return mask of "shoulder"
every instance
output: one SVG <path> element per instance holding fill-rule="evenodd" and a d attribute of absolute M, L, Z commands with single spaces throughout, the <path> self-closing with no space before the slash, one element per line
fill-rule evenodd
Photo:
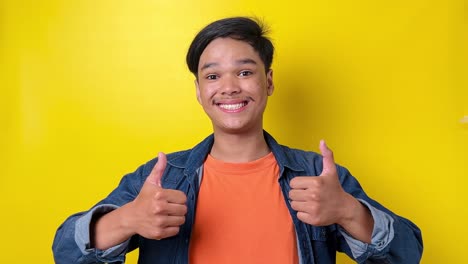
<path fill-rule="evenodd" d="M 278 145 L 279 149 L 280 149 L 278 157 L 280 161 L 279 162 L 284 164 L 287 167 L 298 170 L 299 168 L 309 173 L 314 175 L 318 175 L 322 172 L 323 166 L 323 159 L 322 155 L 316 152 L 312 151 L 294 148 L 289 147 L 284 145 Z M 336 164 L 338 172 L 340 175 L 340 177 L 349 174 L 349 171 L 344 167 L 338 164 Z"/>
<path fill-rule="evenodd" d="M 308 173 L 315 174 L 321 172 L 322 168 L 322 156 L 316 152 L 295 148 L 283 145 L 278 145 L 276 151 L 275 155 L 277 159 L 278 163 L 293 170 L 297 170 L 298 171 L 302 170 Z"/>
<path fill-rule="evenodd" d="M 281 167 L 286 167 L 292 170 L 297 171 L 304 171 L 310 173 L 322 170 L 322 156 L 315 152 L 291 147 L 278 143 L 270 134 L 265 131 L 264 133 L 267 143 L 274 154 L 276 159 L 278 163 Z"/>
<path fill-rule="evenodd" d="M 187 150 L 183 150 L 166 154 L 167 160 L 168 165 L 170 166 L 183 168 L 191 152 L 191 148 Z M 156 157 L 155 157 L 144 164 L 139 168 L 142 172 L 145 175 L 149 175 L 156 163 L 157 163 L 158 159 L 157 154 Z"/>

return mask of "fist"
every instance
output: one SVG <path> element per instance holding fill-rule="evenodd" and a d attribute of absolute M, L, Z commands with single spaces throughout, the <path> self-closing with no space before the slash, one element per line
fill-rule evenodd
<path fill-rule="evenodd" d="M 317 226 L 324 226 L 341 222 L 346 214 L 346 205 L 349 199 L 355 199 L 344 191 L 340 183 L 332 151 L 327 146 L 323 140 L 320 143 L 320 148 L 323 158 L 323 172 L 318 176 L 302 176 L 296 177 L 290 181 L 290 185 L 291 189 L 289 193 L 289 197 L 291 201 L 291 206 L 297 213 L 297 218 L 306 223 Z"/>
<path fill-rule="evenodd" d="M 148 239 L 161 239 L 173 236 L 178 234 L 181 225 L 184 224 L 187 211 L 186 203 L 187 199 L 185 193 L 178 190 L 165 189 L 161 187 L 161 180 L 167 163 L 167 159 L 164 153 L 159 153 L 158 160 L 144 184 L 139 194 L 132 203 L 132 221 L 135 229 L 134 232 Z"/>

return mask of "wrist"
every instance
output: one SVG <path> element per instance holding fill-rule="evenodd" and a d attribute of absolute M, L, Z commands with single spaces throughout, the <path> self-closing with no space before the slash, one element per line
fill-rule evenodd
<path fill-rule="evenodd" d="M 119 225 L 121 229 L 126 236 L 130 237 L 138 233 L 136 224 L 137 222 L 135 219 L 136 214 L 133 209 L 134 203 L 133 201 L 122 206 L 120 209 Z"/>
<path fill-rule="evenodd" d="M 94 225 L 91 225 L 91 229 L 92 235 L 91 234 L 92 245 L 96 248 L 101 250 L 105 250 L 117 245 L 127 240 L 135 234 L 134 231 L 133 219 L 130 208 L 127 204 L 110 212 L 106 213 L 95 219 Z"/>
<path fill-rule="evenodd" d="M 344 213 L 342 218 L 338 224 L 347 231 L 346 232 L 356 239 L 361 241 L 365 243 L 371 243 L 372 232 L 373 232 L 374 221 L 369 209 L 359 201 L 351 195 L 347 194 L 350 195 L 344 203 L 345 205 Z"/>
<path fill-rule="evenodd" d="M 342 204 L 343 205 L 342 210 L 341 217 L 340 217 L 338 222 L 336 223 L 346 229 L 346 227 L 357 220 L 363 206 L 358 200 L 351 195 L 347 193 L 345 193 L 345 197 Z"/>

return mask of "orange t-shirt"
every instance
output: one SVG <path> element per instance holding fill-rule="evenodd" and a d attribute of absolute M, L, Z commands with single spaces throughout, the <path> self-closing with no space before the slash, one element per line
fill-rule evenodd
<path fill-rule="evenodd" d="M 270 264 L 279 263 L 298 263 L 298 259 L 295 229 L 278 182 L 279 172 L 279 167 L 272 153 L 264 157 L 248 163 L 228 163 L 217 160 L 209 155 L 205 161 L 202 182 L 200 187 L 191 239 L 189 256 L 191 264 L 248 263 L 266 263 Z"/>

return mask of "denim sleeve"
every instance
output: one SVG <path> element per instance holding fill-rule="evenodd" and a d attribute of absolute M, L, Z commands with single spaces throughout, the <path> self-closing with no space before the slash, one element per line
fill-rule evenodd
<path fill-rule="evenodd" d="M 125 263 L 125 254 L 138 247 L 138 237 L 135 236 L 128 240 L 122 243 L 104 251 L 91 248 L 90 241 L 90 224 L 94 215 L 107 213 L 128 203 L 134 200 L 138 194 L 146 177 L 150 172 L 156 160 L 153 160 L 148 163 L 140 167 L 133 173 L 128 174 L 124 176 L 117 187 L 104 199 L 94 206 L 88 211 L 77 213 L 67 218 L 58 229 L 55 235 L 52 248 L 56 264 L 62 264 L 77 263 L 81 264 L 102 263 Z"/>
<path fill-rule="evenodd" d="M 83 212 L 70 216 L 58 229 L 55 236 L 52 248 L 53 248 L 54 258 L 56 264 L 62 264 L 77 263 L 81 264 L 102 263 L 124 263 L 125 259 L 125 252 L 129 251 L 118 246 L 104 251 L 96 250 L 90 246 L 89 226 L 93 215 L 95 214 L 102 213 L 109 209 L 108 204 L 102 207 L 99 205 L 87 212 Z"/>
<path fill-rule="evenodd" d="M 386 213 L 371 206 L 364 200 L 357 199 L 369 209 L 374 220 L 374 224 L 371 239 L 371 243 L 369 244 L 360 241 L 354 238 L 346 232 L 346 230 L 339 226 L 339 230 L 341 234 L 342 234 L 348 245 L 354 258 L 356 259 L 360 257 L 367 252 L 369 246 L 377 251 L 382 251 L 393 239 L 394 235 L 393 222 L 394 222 L 392 217 Z"/>
<path fill-rule="evenodd" d="M 75 221 L 75 241 L 78 247 L 83 255 L 91 254 L 95 254 L 97 260 L 103 262 L 123 262 L 125 259 L 125 254 L 126 254 L 130 239 L 120 244 L 106 250 L 102 250 L 91 248 L 90 237 L 90 225 L 91 221 L 95 215 L 108 213 L 113 210 L 118 208 L 118 206 L 107 204 L 103 204 L 95 207 Z"/>
<path fill-rule="evenodd" d="M 421 232 L 419 228 L 409 220 L 396 214 L 369 197 L 364 191 L 359 183 L 349 172 L 345 167 L 338 166 L 338 172 L 341 183 L 345 191 L 351 194 L 363 204 L 368 207 L 374 219 L 374 227 L 370 244 L 363 243 L 353 238 L 348 234 L 342 228 L 338 228 L 338 250 L 345 253 L 359 263 L 396 263 L 415 264 L 419 263 L 422 256 L 423 244 Z"/>

